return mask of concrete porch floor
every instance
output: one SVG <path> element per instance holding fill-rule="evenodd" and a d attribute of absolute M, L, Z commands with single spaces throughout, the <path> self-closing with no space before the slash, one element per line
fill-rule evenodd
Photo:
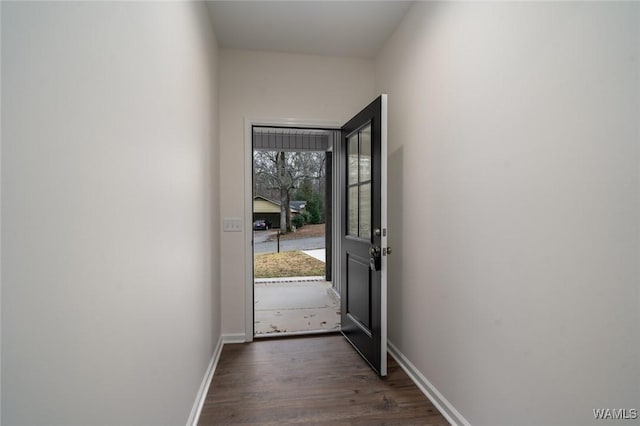
<path fill-rule="evenodd" d="M 339 300 L 332 289 L 332 283 L 322 280 L 311 280 L 307 278 L 300 278 L 299 280 L 287 279 L 256 280 L 254 284 L 254 297 L 255 311 L 254 324 L 256 336 L 275 334 L 300 334 L 317 331 L 334 331 L 340 329 L 340 305 Z"/>

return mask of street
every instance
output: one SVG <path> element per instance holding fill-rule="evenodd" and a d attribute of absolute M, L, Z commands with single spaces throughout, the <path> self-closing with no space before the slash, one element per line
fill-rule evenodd
<path fill-rule="evenodd" d="M 325 248 L 325 237 L 313 237 L 309 238 L 305 238 L 289 240 L 284 240 L 280 241 L 280 252 L 287 251 L 305 250 Z M 275 239 L 274 231 L 254 231 L 254 253 L 271 253 L 277 251 L 277 242 Z M 274 241 L 265 241 L 273 234 Z"/>

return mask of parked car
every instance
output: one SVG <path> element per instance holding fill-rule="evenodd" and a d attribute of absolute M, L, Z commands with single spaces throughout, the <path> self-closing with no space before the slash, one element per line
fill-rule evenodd
<path fill-rule="evenodd" d="M 267 230 L 271 227 L 271 223 L 263 219 L 259 219 L 253 222 L 253 230 Z"/>

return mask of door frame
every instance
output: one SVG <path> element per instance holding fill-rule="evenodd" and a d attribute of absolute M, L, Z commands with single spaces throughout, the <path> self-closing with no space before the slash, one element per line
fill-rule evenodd
<path fill-rule="evenodd" d="M 254 126 L 269 126 L 311 128 L 321 128 L 329 130 L 340 130 L 342 123 L 335 121 L 328 121 L 287 118 L 272 118 L 244 117 L 244 156 L 245 162 L 244 167 L 245 171 L 244 178 L 244 242 L 245 248 L 244 259 L 245 271 L 244 275 L 245 285 L 245 342 L 252 342 L 254 338 L 254 285 L 253 262 L 253 206 L 253 143 L 252 139 Z M 333 231 L 340 227 L 334 222 Z M 336 152 L 334 148 L 333 161 L 336 161 Z M 334 180 L 333 185 L 337 185 Z M 333 267 L 337 267 L 334 262 Z"/>

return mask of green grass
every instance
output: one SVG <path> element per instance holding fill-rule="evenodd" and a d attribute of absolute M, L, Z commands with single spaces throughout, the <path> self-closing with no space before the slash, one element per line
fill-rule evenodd
<path fill-rule="evenodd" d="M 254 272 L 255 278 L 297 277 L 298 276 L 320 276 L 325 275 L 325 263 L 318 260 L 300 251 L 287 251 L 289 252 L 259 254 L 255 255 L 254 264 Z"/>

